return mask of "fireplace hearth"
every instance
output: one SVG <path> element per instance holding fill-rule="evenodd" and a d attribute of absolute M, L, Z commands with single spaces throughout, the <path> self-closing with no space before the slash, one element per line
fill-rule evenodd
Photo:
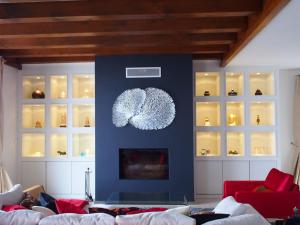
<path fill-rule="evenodd" d="M 119 175 L 120 179 L 136 179 L 147 180 L 147 179 L 168 180 L 169 178 L 169 158 L 168 149 L 138 149 L 119 149 Z"/>

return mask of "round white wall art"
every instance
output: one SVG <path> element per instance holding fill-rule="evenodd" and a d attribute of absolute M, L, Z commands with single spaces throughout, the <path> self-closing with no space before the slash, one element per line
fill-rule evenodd
<path fill-rule="evenodd" d="M 113 124 L 117 127 L 124 127 L 129 123 L 136 128 L 144 130 L 155 130 L 162 129 L 170 125 L 173 121 L 175 117 L 175 105 L 173 100 L 170 95 L 161 89 L 149 87 L 144 90 L 139 88 L 125 90 L 123 93 L 118 96 L 114 103 L 112 110 L 112 120 Z"/>

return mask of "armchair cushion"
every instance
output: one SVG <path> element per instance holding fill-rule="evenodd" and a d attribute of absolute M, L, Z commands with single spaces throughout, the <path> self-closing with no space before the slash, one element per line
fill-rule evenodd
<path fill-rule="evenodd" d="M 294 178 L 292 175 L 282 172 L 274 168 L 269 172 L 269 173 L 264 183 L 264 186 L 274 191 L 280 192 L 285 191 L 290 191 L 294 183 L 294 181 L 293 183 Z"/>

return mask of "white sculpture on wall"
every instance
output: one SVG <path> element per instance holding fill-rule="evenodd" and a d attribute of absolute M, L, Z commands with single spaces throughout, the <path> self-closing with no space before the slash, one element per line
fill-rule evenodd
<path fill-rule="evenodd" d="M 113 106 L 112 113 L 112 118 L 113 124 L 117 127 L 124 127 L 129 123 L 136 128 L 144 130 L 153 130 L 162 129 L 166 127 L 171 124 L 175 117 L 175 105 L 173 100 L 169 94 L 162 90 L 157 88 L 147 88 L 143 90 L 139 88 L 133 89 L 128 89 L 118 96 Z"/>

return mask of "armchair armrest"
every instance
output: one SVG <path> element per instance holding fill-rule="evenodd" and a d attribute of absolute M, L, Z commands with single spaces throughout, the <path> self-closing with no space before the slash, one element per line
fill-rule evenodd
<path fill-rule="evenodd" d="M 285 192 L 256 192 L 242 191 L 238 191 L 234 196 L 237 202 L 243 203 L 247 203 L 251 205 L 260 213 L 267 218 L 286 218 L 292 215 L 294 207 L 300 208 L 300 192 L 291 192 L 293 191 Z"/>
<path fill-rule="evenodd" d="M 254 189 L 256 187 L 264 184 L 264 181 L 250 181 L 247 180 L 243 181 L 224 181 L 224 191 L 223 198 L 230 196 L 235 196 L 235 193 L 238 191 L 250 191 Z"/>

